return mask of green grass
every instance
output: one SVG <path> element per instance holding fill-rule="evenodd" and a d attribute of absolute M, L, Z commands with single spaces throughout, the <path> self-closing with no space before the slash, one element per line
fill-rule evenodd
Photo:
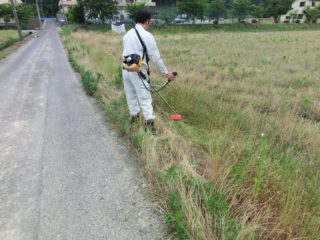
<path fill-rule="evenodd" d="M 166 119 L 170 113 L 161 100 L 154 96 L 155 107 L 162 132 L 159 137 L 150 136 L 138 126 L 130 126 L 128 119 L 126 102 L 121 90 L 122 84 L 118 62 L 121 58 L 121 36 L 109 33 L 75 33 L 70 37 L 66 36 L 65 42 L 73 59 L 77 59 L 75 68 L 83 72 L 90 71 L 103 73 L 104 77 L 101 81 L 97 81 L 96 96 L 105 108 L 108 119 L 116 123 L 122 134 L 130 139 L 134 148 L 141 156 L 147 175 L 159 190 L 160 194 L 166 201 L 166 223 L 169 230 L 174 232 L 178 239 L 285 239 L 303 238 L 308 239 L 319 239 L 320 187 L 320 177 L 318 171 L 320 166 L 319 137 L 319 85 L 317 69 L 317 63 L 319 59 L 318 31 L 301 31 L 305 26 L 296 25 L 281 25 L 277 30 L 263 33 L 272 29 L 265 26 L 261 27 L 261 32 L 246 33 L 244 29 L 229 32 L 204 29 L 209 26 L 191 28 L 183 30 L 187 26 L 170 26 L 166 29 L 154 29 L 158 44 L 168 66 L 173 66 L 179 73 L 179 78 L 162 92 L 168 100 L 184 117 L 183 121 L 173 123 Z M 209 170 L 205 177 L 195 174 L 203 164 L 205 170 Z M 286 31 L 293 26 L 299 31 L 282 32 L 279 28 L 284 26 Z M 100 56 L 99 49 L 107 50 L 106 57 Z M 153 74 L 153 82 L 161 81 L 157 74 Z"/>
<path fill-rule="evenodd" d="M 18 39 L 11 39 L 9 40 L 8 40 L 0 44 L 0 51 L 3 50 L 8 47 L 14 44 L 20 40 Z"/>
<path fill-rule="evenodd" d="M 88 26 L 91 31 L 102 32 L 106 32 L 111 31 L 111 25 L 109 24 L 103 25 L 104 24 L 100 25 L 90 25 Z"/>
<path fill-rule="evenodd" d="M 220 24 L 216 25 L 210 24 L 187 24 L 157 25 L 151 26 L 150 31 L 154 33 L 174 34 L 189 33 L 205 33 L 218 31 L 233 32 L 262 32 L 285 31 L 309 31 L 320 30 L 320 24 L 285 24 L 277 23 L 279 24 L 269 23 L 261 23 L 257 24 L 243 23 L 230 23 L 226 24 Z M 87 25 L 88 30 L 102 33 L 111 31 L 111 27 L 110 24 L 105 25 L 101 24 L 102 25 Z M 68 25 L 65 29 L 71 29 L 75 27 L 75 25 Z M 132 25 L 128 24 L 130 25 L 126 25 L 126 29 L 128 30 L 132 28 Z"/>
<path fill-rule="evenodd" d="M 18 34 L 16 30 L 0 30 L 0 59 L 2 59 L 9 55 L 12 51 L 7 51 L 6 49 L 11 46 L 18 42 L 19 42 Z M 28 34 L 25 34 L 24 37 L 28 36 Z"/>
<path fill-rule="evenodd" d="M 295 225 L 302 237 L 307 235 L 311 239 L 318 239 L 318 220 L 320 210 L 319 177 L 318 169 L 320 162 L 320 153 L 315 142 L 319 142 L 319 108 L 313 103 L 318 100 L 319 93 L 313 89 L 318 89 L 319 83 L 314 72 L 303 65 L 305 61 L 317 58 L 318 54 L 315 40 L 319 34 L 315 32 L 278 33 L 272 32 L 268 35 L 260 33 L 223 33 L 219 35 L 199 35 L 193 39 L 184 34 L 169 38 L 159 37 L 160 46 L 166 46 L 165 53 L 172 65 L 181 70 L 184 80 L 178 82 L 163 93 L 185 118 L 183 123 L 176 124 L 176 129 L 181 134 L 197 143 L 209 156 L 225 168 L 232 167 L 231 176 L 237 184 L 249 187 L 249 193 L 253 199 L 261 203 L 269 201 L 283 228 Z M 180 66 L 175 57 L 182 50 L 188 52 L 184 54 L 186 60 Z M 256 60 L 269 56 L 271 60 L 260 63 Z M 193 56 L 193 61 L 188 62 L 186 56 Z M 161 102 L 156 101 L 157 105 L 165 107 Z M 300 214 L 304 214 L 303 218 L 298 219 Z M 309 53 L 307 49 L 316 49 Z M 183 70 L 189 71 L 186 75 Z M 197 46 L 196 49 L 189 46 Z M 300 52 L 306 53 L 300 56 Z M 314 67 L 315 61 L 311 61 Z M 174 64 L 172 59 L 176 59 Z"/>
<path fill-rule="evenodd" d="M 14 39 L 18 39 L 18 35 L 17 31 L 13 30 L 0 30 L 0 44 L 1 44 L 9 40 Z"/>
<path fill-rule="evenodd" d="M 10 46 L 19 41 L 17 31 L 13 30 L 1 30 L 0 33 L 0 51 L 1 51 Z"/>
<path fill-rule="evenodd" d="M 303 31 L 320 30 L 320 24 L 262 24 L 264 23 L 258 24 L 253 24 L 245 23 L 247 24 L 239 23 L 233 23 L 229 24 L 220 24 L 216 25 L 204 24 L 191 24 L 185 25 L 187 24 L 177 25 L 163 25 L 153 26 L 150 31 L 155 33 L 172 34 L 197 33 L 204 33 L 220 31 L 229 32 L 262 32 L 285 31 Z"/>

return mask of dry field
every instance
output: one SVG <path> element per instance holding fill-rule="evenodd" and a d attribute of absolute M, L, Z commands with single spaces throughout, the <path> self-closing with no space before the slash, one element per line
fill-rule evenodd
<path fill-rule="evenodd" d="M 236 33 L 213 32 L 209 33 L 169 35 L 154 33 L 163 58 L 170 71 L 179 71 L 179 78 L 162 92 L 184 118 L 183 122 L 169 122 L 168 117 L 169 111 L 157 96 L 153 96 L 158 117 L 157 122 L 160 132 L 157 138 L 144 133 L 141 127 L 128 125 L 126 118 L 126 106 L 121 88 L 118 83 L 122 49 L 121 42 L 122 36 L 110 33 L 76 32 L 62 36 L 70 55 L 70 59 L 80 72 L 92 71 L 101 73 L 104 77 L 98 82 L 97 99 L 105 106 L 108 117 L 117 123 L 122 133 L 130 139 L 133 146 L 141 156 L 146 175 L 154 184 L 154 190 L 161 205 L 166 211 L 166 221 L 168 228 L 174 230 L 178 239 L 241 239 L 245 240 L 256 239 L 307 239 L 313 240 L 320 239 L 320 67 L 320 31 L 300 31 L 298 32 Z M 156 82 L 164 81 L 154 67 L 152 80 Z"/>

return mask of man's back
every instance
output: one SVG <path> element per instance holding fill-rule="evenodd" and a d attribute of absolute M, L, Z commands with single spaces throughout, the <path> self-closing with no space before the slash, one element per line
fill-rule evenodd
<path fill-rule="evenodd" d="M 140 41 L 134 28 L 133 28 L 127 32 L 123 38 L 123 43 L 124 47 L 123 52 L 123 56 L 127 56 L 133 54 L 137 54 L 141 56 L 142 58 L 143 54 L 143 47 Z M 138 24 L 135 26 L 141 37 L 145 45 L 147 45 L 147 43 L 145 40 L 146 36 L 147 38 L 151 35 L 150 33 L 143 29 L 143 27 Z M 146 59 L 145 57 L 143 62 L 145 66 L 147 66 Z"/>
<path fill-rule="evenodd" d="M 146 31 L 150 26 L 150 22 L 151 16 L 149 12 L 143 11 L 138 11 L 136 18 L 136 23 L 135 28 L 128 31 L 123 38 L 123 57 L 129 56 L 135 54 L 139 55 L 142 57 L 144 56 L 143 63 L 140 69 L 135 69 L 142 72 L 129 71 L 133 69 L 123 68 L 123 80 L 126 97 L 129 110 L 133 122 L 139 118 L 140 108 L 142 109 L 143 114 L 146 126 L 148 128 L 154 133 L 155 133 L 154 121 L 155 117 L 153 114 L 152 99 L 150 91 L 148 87 L 149 85 L 148 80 L 150 80 L 148 73 L 147 75 L 148 70 L 147 57 L 143 54 L 145 53 L 155 66 L 159 68 L 163 75 L 170 80 L 174 80 L 175 76 L 167 70 L 162 60 L 155 40 L 152 34 Z M 140 40 L 138 36 L 142 37 L 140 42 Z M 144 45 L 146 48 L 144 53 Z M 136 30 L 138 31 L 139 35 L 137 34 Z M 144 75 L 147 78 L 143 78 Z M 134 59 L 136 59 L 135 55 Z"/>
<path fill-rule="evenodd" d="M 145 45 L 147 49 L 147 53 L 150 60 L 159 68 L 163 75 L 166 75 L 168 72 L 162 60 L 154 38 L 152 34 L 145 30 L 143 26 L 139 24 L 136 24 L 135 27 L 139 33 L 143 42 Z M 141 56 L 142 58 L 143 54 L 143 47 L 135 31 L 135 29 L 130 29 L 123 39 L 124 50 L 123 51 L 123 56 L 127 56 L 133 54 L 137 54 Z M 143 61 L 142 71 L 143 69 L 143 71 L 147 69 L 148 67 L 147 62 L 145 57 Z"/>

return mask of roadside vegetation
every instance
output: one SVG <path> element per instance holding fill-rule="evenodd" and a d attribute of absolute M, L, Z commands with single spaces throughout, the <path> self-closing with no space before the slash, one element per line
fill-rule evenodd
<path fill-rule="evenodd" d="M 188 33 L 192 34 L 197 33 L 216 33 L 217 31 L 226 32 L 263 32 L 286 31 L 311 31 L 320 30 L 320 24 L 257 24 L 230 23 L 229 23 L 227 24 L 221 24 L 217 25 L 207 24 L 185 24 L 177 25 L 179 24 L 163 25 L 155 25 L 151 27 L 150 32 L 157 34 L 183 34 Z M 99 32 L 108 32 L 112 29 L 110 25 L 85 25 L 78 27 L 79 29 L 96 31 Z M 126 29 L 128 30 L 132 28 L 132 24 L 126 24 Z"/>
<path fill-rule="evenodd" d="M 18 35 L 16 30 L 0 30 L 0 43 L 1 45 L 10 40 L 13 40 L 18 38 Z"/>
<path fill-rule="evenodd" d="M 14 45 L 15 43 L 19 42 L 18 34 L 16 30 L 0 30 L 0 60 L 4 58 L 10 54 L 13 50 L 14 49 L 10 49 L 10 46 Z M 24 36 L 25 37 L 26 37 L 31 34 L 29 33 L 25 33 Z"/>
<path fill-rule="evenodd" d="M 11 46 L 17 42 L 19 41 L 18 35 L 16 30 L 0 30 L 0 59 L 1 59 L 7 56 L 10 52 L 5 50 L 9 47 L 10 46 Z"/>
<path fill-rule="evenodd" d="M 16 5 L 16 9 L 19 20 L 21 24 L 26 24 L 34 13 L 34 9 L 32 5 L 22 3 Z M 9 22 L 13 20 L 14 16 L 13 15 L 11 4 L 7 3 L 3 3 L 1 4 L 0 5 L 0 18 L 2 19 L 5 24 L 4 26 L 6 26 Z"/>
<path fill-rule="evenodd" d="M 179 30 L 177 35 L 155 29 L 154 33 L 166 64 L 171 70 L 179 73 L 178 79 L 162 92 L 169 101 L 184 118 L 178 122 L 171 122 L 168 117 L 170 112 L 156 95 L 154 99 L 159 134 L 155 136 L 145 131 L 141 124 L 130 125 L 126 103 L 122 88 L 121 70 L 122 36 L 108 32 L 71 32 L 73 26 L 63 27 L 61 35 L 73 67 L 81 74 L 82 82 L 88 94 L 95 97 L 105 111 L 106 117 L 117 126 L 121 135 L 126 138 L 141 160 L 145 175 L 152 185 L 158 203 L 165 211 L 165 221 L 169 230 L 179 239 L 223 240 L 320 239 L 320 147 L 320 93 L 319 70 L 320 50 L 318 42 L 320 31 L 262 32 L 226 32 L 222 31 L 184 32 Z M 153 68 L 152 81 L 161 82 L 160 74 Z"/>
<path fill-rule="evenodd" d="M 316 1 L 308 2 L 304 8 L 296 9 L 292 9 L 293 0 L 232 0 L 181 0 L 176 2 L 176 7 L 157 7 L 154 12 L 152 21 L 162 24 L 181 23 L 208 23 L 216 25 L 222 22 L 228 23 L 236 21 L 240 23 L 244 23 L 249 22 L 255 24 L 259 24 L 263 18 L 273 19 L 273 23 L 279 23 L 280 19 L 284 23 L 307 23 L 317 23 L 320 18 L 320 6 Z M 139 2 L 128 3 L 126 9 L 129 19 L 125 19 L 117 17 L 116 1 L 110 0 L 79 0 L 77 5 L 72 7 L 68 12 L 67 17 L 69 22 L 81 24 L 86 23 L 101 24 L 111 20 L 125 23 L 135 18 L 136 14 L 139 10 L 148 9 L 147 3 Z M 281 19 L 281 15 L 286 15 L 285 19 Z M 86 18 L 84 10 L 85 8 L 87 12 Z"/>

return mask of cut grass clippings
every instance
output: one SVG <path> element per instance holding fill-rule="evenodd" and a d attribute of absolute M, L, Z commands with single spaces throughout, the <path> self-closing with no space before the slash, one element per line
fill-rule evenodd
<path fill-rule="evenodd" d="M 319 88 L 317 60 L 319 48 L 316 41 L 319 37 L 319 31 L 297 32 L 243 33 L 205 32 L 190 35 L 180 28 L 179 34 L 171 35 L 154 30 L 159 45 L 168 66 L 174 66 L 179 73 L 179 79 L 163 92 L 166 97 L 185 118 L 181 122 L 169 122 L 165 106 L 154 96 L 159 135 L 155 137 L 138 124 L 129 125 L 127 105 L 122 91 L 121 72 L 121 36 L 112 33 L 72 32 L 69 25 L 61 34 L 73 67 L 81 74 L 83 84 L 88 94 L 94 96 L 105 110 L 107 118 L 115 123 L 124 137 L 129 140 L 140 157 L 147 178 L 152 182 L 160 204 L 166 212 L 165 217 L 167 227 L 180 239 L 244 239 L 319 239 L 320 200 L 319 175 L 320 156 L 319 149 Z M 153 81 L 161 81 L 154 73 Z"/>

